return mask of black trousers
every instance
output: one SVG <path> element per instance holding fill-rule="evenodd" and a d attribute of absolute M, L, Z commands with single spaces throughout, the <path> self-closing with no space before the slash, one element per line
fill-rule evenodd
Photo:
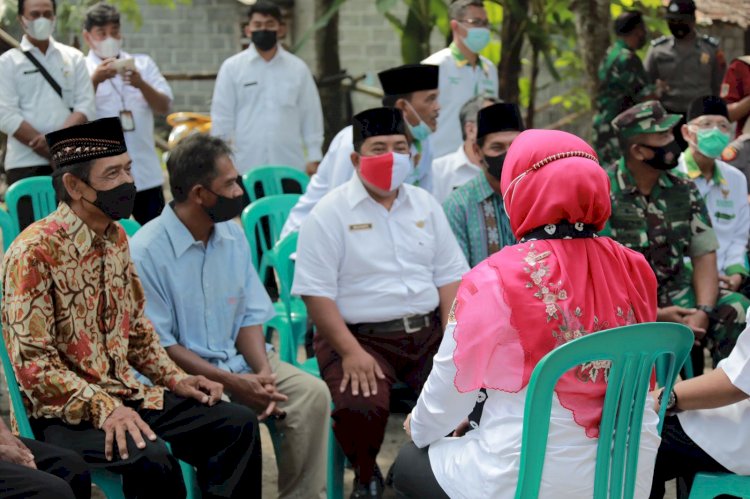
<path fill-rule="evenodd" d="M 399 499 L 417 499 L 421 498 L 448 499 L 448 495 L 442 489 L 434 476 L 429 459 L 428 447 L 419 450 L 413 442 L 407 442 L 400 450 L 391 470 L 393 478 L 393 487 Z"/>
<path fill-rule="evenodd" d="M 677 499 L 687 498 L 696 473 L 701 472 L 729 472 L 722 465 L 717 462 L 695 443 L 684 431 L 677 416 L 670 416 L 665 418 L 662 434 L 662 440 L 658 452 L 655 466 L 650 499 L 663 499 L 665 492 L 665 482 L 677 478 Z M 727 498 L 732 496 L 719 496 Z"/>
<path fill-rule="evenodd" d="M 47 164 L 38 166 L 15 168 L 6 170 L 6 175 L 7 183 L 9 187 L 14 183 L 22 179 L 37 176 L 49 176 L 52 172 L 51 166 Z M 29 225 L 34 222 L 33 209 L 31 199 L 27 197 L 23 197 L 19 201 L 17 210 L 18 212 L 20 230 L 23 231 Z"/>
<path fill-rule="evenodd" d="M 0 461 L 0 497 L 7 499 L 89 499 L 91 494 L 91 484 L 90 475 L 86 464 L 80 456 L 73 451 L 37 441 L 21 438 L 22 442 L 29 448 L 35 458 L 36 470 L 20 465 Z"/>
<path fill-rule="evenodd" d="M 165 201 L 162 186 L 152 188 L 137 192 L 135 198 L 133 212 L 133 216 L 141 225 L 145 225 L 146 223 L 160 215 L 165 205 Z"/>
<path fill-rule="evenodd" d="M 142 499 L 149 498 L 160 499 L 185 498 L 186 492 L 177 458 L 197 467 L 197 477 L 203 498 L 261 498 L 262 472 L 261 445 L 257 418 L 249 408 L 236 404 L 221 402 L 211 408 L 191 399 L 183 398 L 165 391 L 163 410 L 152 410 L 133 407 L 159 437 L 154 443 L 145 438 L 146 447 L 139 450 L 128 434 L 128 459 L 120 459 L 117 450 L 112 461 L 107 461 L 104 452 L 105 433 L 86 422 L 75 425 L 67 424 L 58 419 L 37 419 L 31 421 L 35 434 L 42 440 L 68 448 L 80 454 L 91 468 L 104 468 L 123 476 L 123 491 L 126 497 Z M 165 445 L 165 441 L 171 444 L 172 454 Z"/>

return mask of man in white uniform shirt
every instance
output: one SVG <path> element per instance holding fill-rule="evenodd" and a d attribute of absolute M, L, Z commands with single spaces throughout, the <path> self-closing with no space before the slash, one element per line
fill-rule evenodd
<path fill-rule="evenodd" d="M 260 0 L 251 7 L 245 33 L 253 42 L 246 50 L 227 59 L 219 70 L 211 103 L 212 134 L 230 142 L 233 148 L 235 165 L 241 174 L 261 165 L 279 165 L 290 166 L 311 173 L 315 171 L 322 155 L 323 131 L 323 118 L 318 91 L 310 71 L 303 61 L 283 48 L 278 41 L 285 33 L 281 12 L 278 6 L 265 0 Z"/>
<path fill-rule="evenodd" d="M 90 48 L 86 62 L 95 89 L 97 118 L 120 117 L 128 150 L 132 160 L 133 174 L 137 192 L 132 216 L 143 225 L 160 214 L 165 204 L 163 189 L 164 177 L 154 141 L 154 112 L 165 115 L 169 110 L 173 97 L 170 86 L 160 72 L 156 64 L 148 55 L 140 54 L 131 55 L 121 49 L 120 14 L 114 6 L 99 2 L 88 9 L 85 19 L 83 36 Z M 118 69 L 118 65 L 131 62 L 134 66 L 124 69 Z"/>
<path fill-rule="evenodd" d="M 657 458 L 651 494 L 651 499 L 664 497 L 665 481 L 678 477 L 678 497 L 686 497 L 696 472 L 729 472 L 741 475 L 750 475 L 750 402 L 750 334 L 747 327 L 740 335 L 734 348 L 728 357 L 720 362 L 716 369 L 706 374 L 677 383 L 670 394 L 657 393 L 658 401 L 668 407 L 662 434 L 662 439 Z"/>
<path fill-rule="evenodd" d="M 487 15 L 482 0 L 456 0 L 449 7 L 449 12 L 453 41 L 450 46 L 437 52 L 424 60 L 422 64 L 432 64 L 440 66 L 440 80 L 439 84 L 441 112 L 435 133 L 432 138 L 433 152 L 435 158 L 451 153 L 462 143 L 462 133 L 459 122 L 459 112 L 464 103 L 471 98 L 480 95 L 497 97 L 499 88 L 497 70 L 493 63 L 478 53 L 490 42 L 490 33 Z"/>
<path fill-rule="evenodd" d="M 438 98 L 438 68 L 434 66 L 412 64 L 389 69 L 378 74 L 384 93 L 383 106 L 399 109 L 403 114 L 411 141 L 412 160 L 417 166 L 405 181 L 431 192 L 433 187 L 432 174 L 433 156 L 429 136 L 435 129 L 440 109 Z M 317 203 L 329 192 L 348 181 L 354 173 L 351 156 L 354 151 L 352 143 L 352 126 L 347 126 L 335 136 L 315 175 L 311 179 L 306 191 L 292 210 L 283 227 L 281 237 L 285 237 L 289 233 L 298 231 L 302 223 Z"/>
<path fill-rule="evenodd" d="M 24 178 L 51 174 L 48 145 L 45 140 L 45 134 L 59 129 L 86 122 L 95 118 L 94 95 L 82 52 L 56 41 L 50 36 L 54 30 L 56 15 L 56 4 L 54 0 L 18 0 L 19 21 L 25 33 L 21 42 L 21 49 L 11 49 L 0 56 L 0 131 L 9 136 L 5 164 L 8 185 Z M 34 221 L 30 200 L 22 198 L 19 208 L 19 216 L 22 229 Z"/>
<path fill-rule="evenodd" d="M 461 277 L 469 269 L 440 205 L 424 190 L 403 183 L 413 170 L 402 112 L 391 108 L 375 108 L 353 117 L 353 162 L 357 172 L 348 182 L 326 195 L 307 218 L 300 229 L 293 293 L 302 296 L 317 330 L 315 349 L 323 380 L 327 383 L 334 403 L 333 416 L 335 436 L 355 470 L 354 498 L 382 496 L 382 479 L 375 460 L 383 440 L 389 409 L 390 388 L 397 379 L 419 392 L 428 374 Z"/>
<path fill-rule="evenodd" d="M 726 103 L 721 98 L 714 96 L 695 98 L 689 105 L 687 116 L 687 124 L 683 125 L 682 134 L 689 146 L 680 157 L 678 170 L 693 180 L 705 202 L 713 227 L 718 239 L 717 261 L 720 281 L 723 287 L 736 291 L 740 290 L 748 274 L 746 263 L 747 246 L 750 233 L 750 210 L 746 178 L 738 169 L 718 159 L 729 143 L 731 130 Z M 747 308 L 747 303 L 743 303 L 744 309 L 737 312 L 744 314 Z"/>
<path fill-rule="evenodd" d="M 485 97 L 480 95 L 472 98 L 462 106 L 459 115 L 459 120 L 462 132 L 463 142 L 455 152 L 443 156 L 433 161 L 433 187 L 432 194 L 442 204 L 454 190 L 484 173 L 481 165 L 483 160 L 478 154 L 474 147 L 477 135 L 477 117 L 479 110 L 500 102 L 500 100 L 493 97 Z"/>

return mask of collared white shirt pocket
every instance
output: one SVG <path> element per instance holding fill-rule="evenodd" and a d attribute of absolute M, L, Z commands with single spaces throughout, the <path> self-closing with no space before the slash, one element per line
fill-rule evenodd
<path fill-rule="evenodd" d="M 277 94 L 277 101 L 280 106 L 296 106 L 297 102 L 297 97 L 300 91 L 300 85 L 299 81 L 291 80 L 287 80 L 278 83 L 275 87 Z"/>
<path fill-rule="evenodd" d="M 433 263 L 436 250 L 436 241 L 432 224 L 430 218 L 426 217 L 425 218 L 411 219 L 399 222 L 400 228 L 401 236 L 396 243 L 409 257 L 411 263 L 431 267 Z"/>

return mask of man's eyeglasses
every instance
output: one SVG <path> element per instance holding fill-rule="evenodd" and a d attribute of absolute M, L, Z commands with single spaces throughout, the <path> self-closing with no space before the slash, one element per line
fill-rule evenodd
<path fill-rule="evenodd" d="M 466 19 L 460 20 L 459 22 L 467 24 L 472 27 L 480 27 L 484 28 L 489 27 L 489 22 L 487 19 L 473 18 L 468 18 Z"/>

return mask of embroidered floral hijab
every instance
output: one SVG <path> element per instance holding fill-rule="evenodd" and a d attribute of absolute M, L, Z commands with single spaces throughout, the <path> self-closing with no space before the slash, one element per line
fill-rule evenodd
<path fill-rule="evenodd" d="M 515 139 L 508 153 L 501 181 L 505 204 L 514 234 L 520 239 L 529 234 L 549 234 L 552 238 L 533 240 L 506 247 L 483 262 L 464 277 L 457 295 L 454 362 L 457 368 L 455 387 L 462 392 L 484 388 L 516 393 L 525 387 L 535 366 L 545 354 L 570 340 L 602 330 L 634 323 L 654 321 L 656 316 L 656 280 L 644 257 L 605 237 L 572 237 L 556 232 L 559 223 L 578 231 L 588 227 L 599 231 L 611 213 L 609 178 L 598 163 L 591 147 L 578 137 L 561 131 L 528 130 Z M 608 362 L 594 362 L 572 369 L 560 379 L 555 390 L 561 405 L 572 411 L 574 419 L 592 439 L 598 435 L 608 370 Z"/>

